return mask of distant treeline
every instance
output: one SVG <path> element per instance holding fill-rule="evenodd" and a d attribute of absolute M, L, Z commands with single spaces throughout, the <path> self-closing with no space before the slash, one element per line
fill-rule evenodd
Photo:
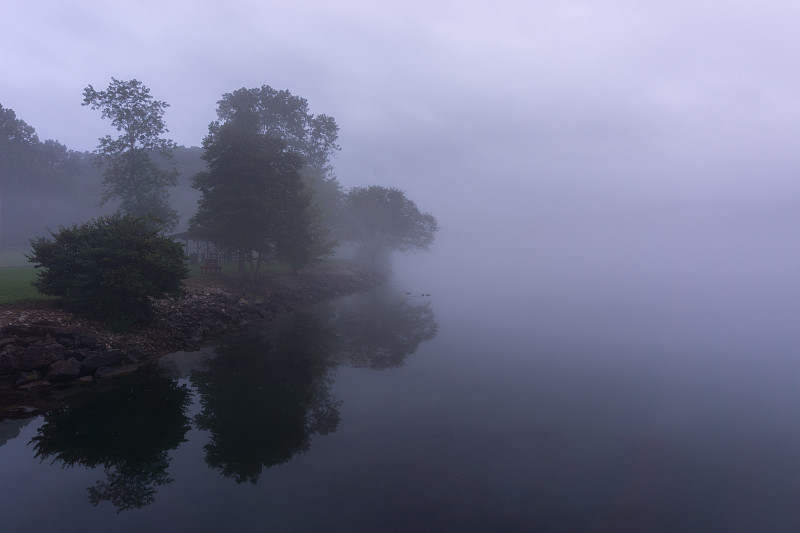
<path fill-rule="evenodd" d="M 49 234 L 48 230 L 56 231 L 59 226 L 69 226 L 117 210 L 113 202 L 98 208 L 102 190 L 102 170 L 98 165 L 98 157 L 95 153 L 74 151 L 55 140 L 41 141 L 32 126 L 17 117 L 14 111 L 0 105 L 0 250 L 8 248 L 27 248 L 30 238 Z M 201 158 L 202 148 L 178 146 L 174 152 L 173 162 L 179 172 L 178 186 L 170 190 L 170 203 L 180 216 L 179 229 L 185 228 L 188 220 L 196 211 L 199 193 L 191 187 L 191 177 L 207 167 Z M 158 160 L 158 155 L 154 154 L 153 159 Z"/>
<path fill-rule="evenodd" d="M 120 135 L 100 137 L 95 152 L 76 152 L 53 140 L 40 141 L 34 128 L 0 104 L 0 249 L 28 247 L 30 240 L 113 213 L 147 219 L 165 234 L 187 232 L 192 238 L 212 243 L 219 249 L 238 252 L 240 270 L 244 270 L 244 257 L 255 251 L 259 260 L 284 262 L 296 270 L 325 260 L 342 244 L 350 244 L 356 258 L 377 268 L 388 268 L 392 251 L 429 250 L 439 226 L 433 215 L 420 211 L 401 189 L 379 185 L 343 190 L 333 170 L 332 157 L 340 149 L 337 143 L 339 129 L 333 116 L 310 113 L 307 99 L 267 85 L 225 93 L 217 103 L 217 120 L 211 123 L 200 147 L 183 147 L 162 136 L 168 131 L 162 117 L 169 104 L 153 98 L 141 81 L 113 79 L 106 90 L 99 91 L 90 85 L 84 89 L 84 104 L 111 121 Z"/>

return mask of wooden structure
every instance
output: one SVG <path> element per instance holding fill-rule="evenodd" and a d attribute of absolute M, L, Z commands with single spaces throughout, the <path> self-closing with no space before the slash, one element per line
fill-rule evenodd
<path fill-rule="evenodd" d="M 207 258 L 204 263 L 200 265 L 201 274 L 221 274 L 222 268 L 217 259 Z"/>

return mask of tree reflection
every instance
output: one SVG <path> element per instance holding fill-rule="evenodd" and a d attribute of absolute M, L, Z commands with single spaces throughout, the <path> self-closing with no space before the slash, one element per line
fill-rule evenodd
<path fill-rule="evenodd" d="M 107 477 L 88 489 L 90 502 L 95 505 L 102 501 L 110 501 L 119 512 L 148 505 L 154 501 L 157 488 L 172 481 L 167 472 L 169 462 L 168 451 L 175 449 L 183 442 L 191 420 L 184 414 L 191 400 L 188 388 L 153 372 L 140 371 L 124 379 L 116 388 L 75 399 L 63 408 L 44 414 L 44 423 L 32 439 L 37 459 L 63 463 L 64 468 L 79 465 L 91 468 L 102 466 Z"/>
<path fill-rule="evenodd" d="M 327 358 L 334 340 L 332 333 L 315 317 L 297 313 L 285 319 L 287 324 L 276 323 L 269 329 L 252 329 L 225 341 L 216 348 L 216 357 L 204 361 L 202 370 L 194 372 L 191 378 L 201 396 L 202 412 L 195 418 L 199 428 L 211 431 L 210 441 L 205 447 L 207 465 L 239 483 L 247 481 L 256 484 L 263 469 L 286 462 L 294 455 L 308 449 L 312 434 L 325 434 L 335 431 L 339 421 L 338 404 L 330 395 L 333 365 Z"/>
<path fill-rule="evenodd" d="M 337 360 L 355 367 L 366 367 L 379 370 L 401 366 L 407 357 L 415 352 L 422 342 L 435 338 L 438 332 L 438 324 L 435 319 L 435 315 L 428 301 L 417 301 L 390 287 L 382 286 L 371 291 L 354 295 L 338 302 L 332 312 L 332 325 L 339 335 Z"/>

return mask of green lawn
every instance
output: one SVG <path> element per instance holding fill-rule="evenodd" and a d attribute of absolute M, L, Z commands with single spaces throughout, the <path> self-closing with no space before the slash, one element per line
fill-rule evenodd
<path fill-rule="evenodd" d="M 41 295 L 30 283 L 36 279 L 36 269 L 32 266 L 0 266 L 0 305 L 17 303 L 26 301 L 39 300 L 52 300 L 53 298 L 49 296 Z"/>
<path fill-rule="evenodd" d="M 31 264 L 25 265 L 26 259 L 22 252 L 16 253 L 6 253 L 0 254 L 0 305 L 32 301 L 52 300 L 55 298 L 40 294 L 31 284 L 36 278 L 36 270 Z M 260 268 L 261 273 L 276 272 L 287 272 L 291 269 L 286 265 L 271 263 L 263 263 Z M 238 264 L 234 262 L 223 262 L 222 267 L 222 276 L 227 277 L 238 276 Z M 190 265 L 191 276 L 201 276 L 199 265 Z M 23 265 L 25 266 L 6 266 L 8 265 Z"/>
<path fill-rule="evenodd" d="M 281 273 L 290 272 L 291 268 L 287 265 L 281 263 L 269 262 L 263 262 L 260 267 L 259 272 L 262 273 Z M 239 275 L 237 262 L 221 262 L 222 270 L 221 274 L 225 277 L 237 276 Z M 199 264 L 190 265 L 191 277 L 201 276 Z M 249 264 L 245 263 L 246 272 L 249 272 Z M 253 266 L 255 269 L 255 262 Z"/>

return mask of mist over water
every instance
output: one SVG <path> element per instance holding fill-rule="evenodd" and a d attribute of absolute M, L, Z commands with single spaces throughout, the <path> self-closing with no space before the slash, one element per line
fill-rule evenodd
<path fill-rule="evenodd" d="M 186 413 L 193 419 L 184 444 L 163 453 L 159 473 L 170 476 L 146 506 L 118 514 L 107 501 L 91 508 L 83 487 L 102 486 L 103 472 L 49 468 L 32 460 L 31 442 L 42 422 L 8 428 L 9 441 L 1 447 L 3 478 L 21 487 L 17 496 L 0 509 L 13 525 L 25 521 L 14 505 L 36 495 L 75 509 L 72 521 L 89 531 L 113 524 L 119 532 L 163 527 L 179 508 L 187 511 L 186 525 L 221 524 L 245 529 L 259 523 L 290 530 L 363 531 L 397 530 L 528 531 L 536 527 L 549 531 L 785 531 L 800 527 L 795 501 L 800 494 L 800 414 L 795 391 L 800 390 L 798 253 L 791 243 L 792 216 L 778 212 L 685 212 L 678 216 L 609 216 L 557 221 L 496 234 L 485 220 L 458 227 L 445 225 L 431 254 L 397 255 L 391 282 L 379 290 L 323 305 L 314 313 L 267 324 L 258 341 L 223 341 L 221 350 L 232 351 L 234 367 L 218 357 L 184 373 L 195 401 Z M 339 343 L 334 369 L 319 358 L 330 342 Z M 279 419 L 291 415 L 288 436 L 259 421 Z M 248 393 L 238 397 L 237 365 L 247 366 Z M 289 391 L 289 395 L 258 393 L 260 382 Z M 301 413 L 327 413 L 323 427 Z M 268 346 L 291 346 L 284 359 Z M 314 364 L 297 366 L 295 350 Z M 251 482 L 236 482 L 245 467 Z M 22 483 L 32 475 L 45 484 Z"/>
<path fill-rule="evenodd" d="M 792 3 L 714 2 L 470 2 L 338 3 L 309 9 L 300 3 L 194 7 L 190 18 L 181 2 L 165 6 L 157 21 L 141 7 L 47 1 L 9 6 L 10 27 L 1 35 L 10 63 L 3 103 L 36 128 L 42 139 L 55 137 L 75 149 L 90 150 L 108 126 L 79 106 L 80 88 L 115 77 L 140 79 L 171 105 L 167 123 L 181 146 L 199 145 L 221 93 L 266 84 L 308 97 L 314 113 L 331 114 L 340 126 L 342 150 L 332 162 L 344 188 L 376 184 L 399 187 L 442 227 L 429 254 L 394 255 L 394 278 L 378 293 L 317 310 L 328 339 L 359 339 L 324 365 L 310 356 L 312 373 L 277 358 L 266 370 L 254 352 L 239 362 L 253 365 L 247 375 L 294 393 L 259 399 L 259 412 L 234 392 L 210 402 L 197 396 L 224 375 L 231 390 L 239 383 L 233 368 L 210 363 L 199 386 L 183 373 L 179 382 L 193 390 L 192 422 L 184 443 L 156 449 L 156 472 L 170 476 L 147 507 L 118 514 L 110 503 L 91 507 L 83 490 L 106 478 L 95 467 L 64 470 L 34 461 L 30 442 L 46 421 L 0 425 L 0 479 L 14 487 L 0 502 L 0 515 L 11 524 L 55 529 L 67 522 L 88 531 L 163 530 L 180 514 L 187 529 L 252 529 L 268 525 L 286 531 L 800 531 L 800 446 L 800 231 L 798 25 L 800 10 Z M 4 207 L 25 234 L 94 215 L 93 189 L 68 206 L 50 202 L 62 193 L 56 190 Z M 204 463 L 208 444 L 253 443 L 254 462 L 224 456 L 210 469 Z M 294 416 L 288 441 L 254 418 L 274 416 L 271 401 Z M 337 419 L 322 418 L 311 433 L 305 425 L 319 399 Z M 56 512 L 34 515 L 29 503 L 43 500 Z M 232 420 L 226 440 L 213 441 L 213 432 Z M 190 217 L 195 195 L 176 199 Z M 30 35 L 58 36 L 23 48 Z M 372 328 L 393 342 L 370 344 Z M 237 484 L 226 472 L 257 482 Z M 317 326 L 292 331 L 303 339 Z M 258 455 L 273 450 L 273 463 Z M 89 65 L 86 50 L 99 54 Z"/>

